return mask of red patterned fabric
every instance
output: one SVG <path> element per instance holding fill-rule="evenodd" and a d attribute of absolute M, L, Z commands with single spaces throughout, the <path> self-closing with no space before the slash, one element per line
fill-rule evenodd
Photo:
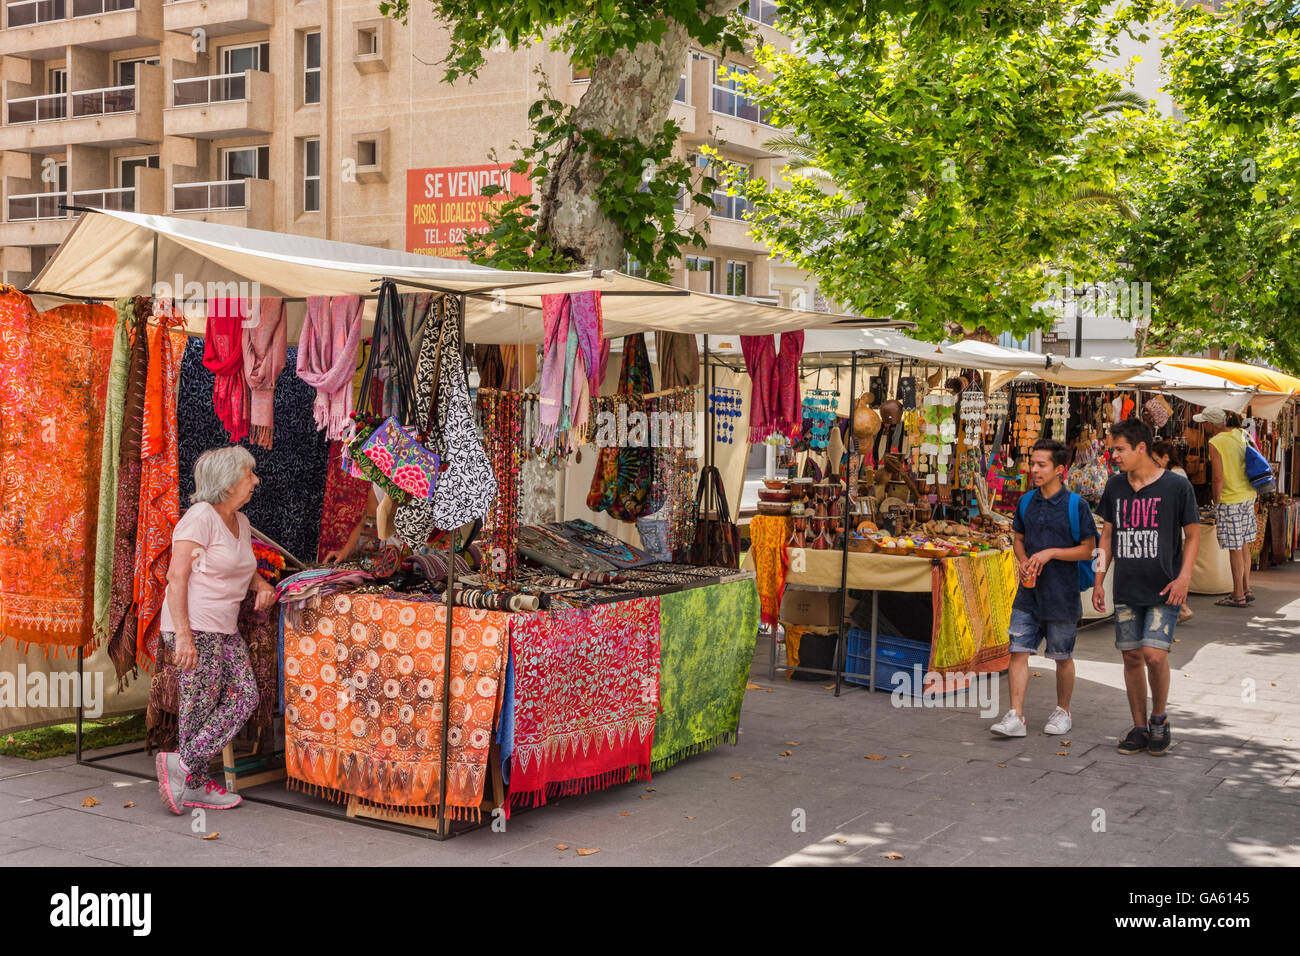
<path fill-rule="evenodd" d="M 369 481 L 352 477 L 342 466 L 342 453 L 345 445 L 340 441 L 332 441 L 330 445 L 330 454 L 326 477 L 317 553 L 317 561 L 323 561 L 326 555 L 344 546 L 356 525 L 364 516 L 370 488 Z"/>
<path fill-rule="evenodd" d="M 111 306 L 74 304 L 38 314 L 28 297 L 6 286 L 0 293 L 0 638 L 70 650 L 83 645 L 92 646 L 96 521 L 105 405 L 116 315 Z"/>
<path fill-rule="evenodd" d="M 514 699 L 514 748 L 510 759 L 510 805 L 541 805 L 550 796 L 592 791 L 635 778 L 649 779 L 651 750 L 659 691 L 660 649 L 660 604 L 658 596 L 585 608 L 512 615 L 510 627 L 515 674 Z"/>
<path fill-rule="evenodd" d="M 247 303 L 244 299 L 209 299 L 204 358 L 204 366 L 215 375 L 213 398 L 214 408 L 232 443 L 238 443 L 249 436 L 250 404 L 247 384 L 244 377 L 244 363 L 242 347 L 243 322 L 247 314 Z"/>
<path fill-rule="evenodd" d="M 160 618 L 166 587 L 173 529 L 179 518 L 178 436 L 177 429 L 177 381 L 187 338 L 182 330 L 169 330 L 161 324 L 154 331 L 150 345 L 144 409 L 137 538 L 134 568 L 134 595 L 138 623 L 136 633 L 136 659 L 138 664 L 149 666 L 157 660 L 161 638 Z"/>

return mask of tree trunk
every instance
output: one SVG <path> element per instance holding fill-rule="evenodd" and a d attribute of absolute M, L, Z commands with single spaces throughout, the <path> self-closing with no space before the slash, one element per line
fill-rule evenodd
<path fill-rule="evenodd" d="M 647 145 L 667 119 L 692 40 L 685 27 L 672 20 L 659 43 L 645 43 L 602 59 L 594 67 L 589 85 L 572 117 L 579 129 L 592 129 L 613 137 L 633 137 Z M 625 240 L 616 224 L 601 212 L 596 195 L 603 178 L 589 151 L 577 151 L 573 138 L 562 147 L 542 185 L 539 206 L 538 232 L 557 251 L 592 268 L 617 269 L 621 266 Z M 741 0 L 710 0 L 708 12 L 719 16 L 739 7 Z"/>

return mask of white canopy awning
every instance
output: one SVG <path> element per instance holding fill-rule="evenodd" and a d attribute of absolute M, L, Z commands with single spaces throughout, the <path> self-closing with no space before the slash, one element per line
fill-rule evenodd
<path fill-rule="evenodd" d="M 401 291 L 416 291 L 421 285 L 440 291 L 467 292 L 466 339 L 471 342 L 509 344 L 542 342 L 543 328 L 540 310 L 542 294 L 601 290 L 605 336 L 612 338 L 643 331 L 665 331 L 704 334 L 765 334 L 802 329 L 869 325 L 891 327 L 905 324 L 853 316 L 797 311 L 735 298 L 697 293 L 614 272 L 557 274 L 513 272 L 370 246 L 162 216 L 99 210 L 85 212 L 27 291 L 97 299 L 154 294 L 154 283 L 165 283 L 173 297 L 202 300 L 210 287 L 223 297 L 265 295 L 298 298 L 321 295 L 372 294 L 384 276 L 405 283 Z M 300 302 L 289 307 L 290 341 L 296 341 L 305 307 Z M 190 323 L 191 330 L 203 328 L 202 308 Z M 369 323 L 375 306 L 370 302 L 365 315 Z"/>
<path fill-rule="evenodd" d="M 1009 374 L 992 376 L 1004 382 L 1020 373 L 1028 373 L 1054 383 L 1072 386 L 1103 385 L 1126 380 L 1140 373 L 1141 369 L 1118 366 L 1105 360 L 1054 356 L 972 341 L 941 345 L 918 341 L 898 332 L 885 329 L 857 329 L 829 331 L 810 331 L 805 336 L 804 353 L 843 353 L 862 350 L 879 352 L 912 359 L 924 364 L 957 368 L 976 368 L 986 372 Z"/>

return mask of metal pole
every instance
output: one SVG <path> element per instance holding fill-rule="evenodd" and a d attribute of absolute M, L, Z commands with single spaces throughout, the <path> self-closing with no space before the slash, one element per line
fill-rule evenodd
<path fill-rule="evenodd" d="M 874 681 L 876 661 L 878 630 L 878 605 L 879 591 L 872 589 L 872 596 L 870 662 L 868 668 L 868 691 L 875 691 Z"/>
<path fill-rule="evenodd" d="M 84 702 L 85 697 L 83 687 L 84 677 L 83 670 L 84 646 L 77 646 L 77 669 L 78 679 L 77 683 L 78 693 L 75 739 L 75 761 L 78 765 L 83 763 L 83 724 Z"/>
<path fill-rule="evenodd" d="M 849 521 L 850 489 L 857 480 L 852 468 L 853 458 L 858 445 L 856 436 L 853 432 L 852 408 L 856 395 L 856 378 L 858 351 L 852 352 L 850 382 L 850 410 L 847 427 L 848 439 L 846 443 L 849 457 L 845 477 L 842 559 L 840 588 L 841 610 L 839 633 L 837 637 L 834 668 L 835 674 L 835 697 L 840 696 L 848 631 L 846 627 L 848 594 L 847 577 L 849 554 Z M 828 461 L 828 470 L 832 469 L 834 463 Z"/>

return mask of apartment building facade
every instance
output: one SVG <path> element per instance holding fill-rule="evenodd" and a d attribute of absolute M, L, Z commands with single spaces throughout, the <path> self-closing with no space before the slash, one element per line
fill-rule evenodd
<path fill-rule="evenodd" d="M 383 17 L 372 0 L 9 0 L 0 32 L 0 267 L 4 281 L 20 287 L 34 276 L 73 226 L 68 204 L 161 214 L 414 251 L 410 221 L 429 173 L 477 169 L 513 158 L 512 146 L 528 136 L 527 109 L 538 95 L 539 67 L 561 98 L 576 103 L 588 82 L 566 59 L 544 47 L 491 53 L 477 81 L 440 82 L 448 38 L 425 3 L 414 2 L 406 25 Z M 716 212 L 684 203 L 679 216 L 692 221 L 710 218 L 709 248 L 681 263 L 673 282 L 700 291 L 746 295 L 812 309 L 820 300 L 813 280 L 771 259 L 747 234 L 743 201 L 719 194 Z M 730 81 L 717 78 L 718 56 L 697 49 L 686 58 L 672 116 L 682 124 L 679 155 L 698 158 L 706 142 L 763 177 L 779 174 L 782 160 L 763 145 L 773 132 Z M 747 8 L 756 29 L 773 42 L 786 42 L 770 26 L 774 4 L 751 0 Z M 724 64 L 748 68 L 753 60 L 737 55 Z"/>

